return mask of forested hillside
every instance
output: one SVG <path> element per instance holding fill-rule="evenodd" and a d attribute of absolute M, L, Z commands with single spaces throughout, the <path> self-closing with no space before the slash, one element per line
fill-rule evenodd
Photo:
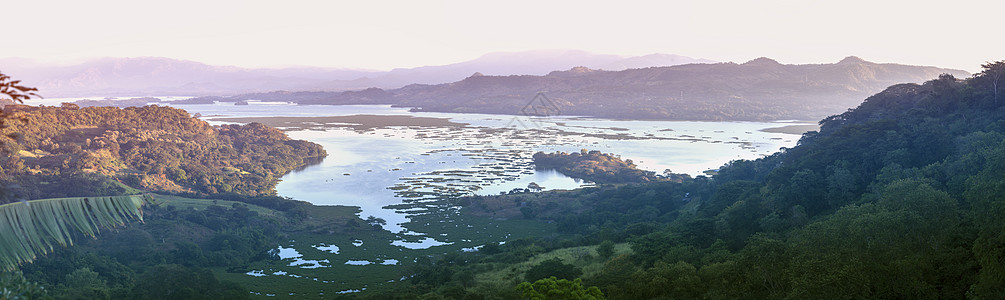
<path fill-rule="evenodd" d="M 190 116 L 185 110 L 154 106 L 121 108 L 105 107 L 80 108 L 72 103 L 59 107 L 5 106 L 3 112 L 3 149 L 5 156 L 0 174 L 3 203 L 19 200 L 71 196 L 84 197 L 144 193 L 153 201 L 142 209 L 143 222 L 134 222 L 89 239 L 81 239 L 71 247 L 49 247 L 49 252 L 0 275 L 3 296 L 12 299 L 244 299 L 250 295 L 245 287 L 219 279 L 212 269 L 240 272 L 251 262 L 271 259 L 266 251 L 293 232 L 320 229 L 357 232 L 363 220 L 356 216 L 357 207 L 314 207 L 307 203 L 276 196 L 273 190 L 278 178 L 289 171 L 327 155 L 319 144 L 289 139 L 284 133 L 261 124 L 214 126 Z M 197 199 L 150 193 L 159 191 L 213 198 Z M 57 224 L 61 227 L 80 227 L 72 224 Z M 50 220 L 48 226 L 64 220 Z M 5 222 L 13 222 L 9 212 Z M 32 219 L 49 216 L 32 215 Z"/>
<path fill-rule="evenodd" d="M 75 196 L 118 195 L 125 191 L 121 183 L 141 190 L 200 194 L 233 193 L 249 195 L 274 195 L 274 186 L 281 175 L 326 155 L 321 146 L 310 142 L 289 139 L 284 133 L 257 123 L 215 127 L 192 117 L 182 109 L 153 106 L 125 108 L 99 107 L 80 108 L 72 104 L 66 104 L 61 107 L 6 106 L 3 110 L 10 116 L 3 131 L 4 135 L 3 146 L 10 155 L 3 162 L 2 175 L 6 183 L 6 201 L 22 198 L 30 199 Z"/>
<path fill-rule="evenodd" d="M 822 130 L 804 135 L 798 146 L 755 161 L 733 161 L 712 178 L 701 177 L 681 183 L 665 182 L 614 187 L 608 186 L 524 198 L 520 206 L 544 205 L 551 211 L 576 211 L 572 214 L 549 213 L 524 216 L 554 221 L 564 236 L 486 246 L 488 250 L 451 256 L 418 268 L 411 289 L 400 289 L 399 293 L 423 291 L 454 297 L 490 298 L 528 296 L 527 288 L 511 289 L 521 282 L 556 276 L 534 284 L 544 290 L 581 290 L 596 285 L 610 299 L 782 299 L 996 299 L 1005 292 L 1005 138 L 1005 104 L 996 83 L 1005 63 L 987 64 L 983 73 L 962 81 L 948 74 L 922 84 L 899 84 L 869 98 L 856 109 L 821 120 Z M 581 278 L 582 287 L 561 282 Z"/>

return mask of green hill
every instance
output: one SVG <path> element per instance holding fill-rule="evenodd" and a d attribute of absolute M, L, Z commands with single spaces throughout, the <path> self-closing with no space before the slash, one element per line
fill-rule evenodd
<path fill-rule="evenodd" d="M 121 108 L 107 107 L 79 107 L 70 103 L 61 107 L 38 107 L 10 105 L 3 109 L 10 116 L 2 133 L 12 138 L 2 140 L 4 149 L 11 154 L 2 163 L 0 175 L 7 184 L 1 189 L 6 199 L 25 198 L 29 199 L 122 194 L 125 190 L 122 184 L 143 190 L 198 194 L 234 193 L 248 195 L 272 195 L 278 178 L 295 168 L 324 157 L 326 153 L 319 145 L 305 141 L 291 140 L 282 132 L 257 123 L 214 127 L 205 122 L 191 117 L 184 110 L 155 106 Z"/>
<path fill-rule="evenodd" d="M 609 262 L 610 270 L 586 281 L 599 286 L 609 295 L 625 297 L 740 298 L 830 298 L 838 295 L 850 298 L 994 298 L 1002 293 L 1004 248 L 1005 184 L 1005 110 L 996 99 L 993 73 L 1002 71 L 1002 64 L 961 82 L 948 74 L 922 84 L 899 84 L 867 99 L 859 108 L 823 119 L 821 131 L 805 134 L 796 147 L 756 161 L 736 161 L 722 168 L 717 176 L 679 185 L 649 187 L 672 197 L 640 199 L 646 188 L 617 191 L 627 196 L 595 197 L 597 211 L 570 217 L 558 226 L 573 232 L 597 235 L 604 231 L 581 230 L 584 221 L 604 224 L 616 239 L 630 240 L 635 254 L 624 261 L 634 267 L 627 272 Z M 658 210 L 651 219 L 628 218 L 641 209 L 645 200 Z M 636 234 L 638 221 L 652 224 L 650 233 Z M 668 201 L 679 201 L 679 205 L 664 205 Z"/>

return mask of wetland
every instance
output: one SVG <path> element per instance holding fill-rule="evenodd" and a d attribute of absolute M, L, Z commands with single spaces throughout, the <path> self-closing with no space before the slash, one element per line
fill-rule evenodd
<path fill-rule="evenodd" d="M 416 112 L 388 106 L 312 106 L 277 102 L 247 101 L 247 105 L 166 103 L 213 125 L 260 123 L 281 130 L 291 138 L 319 144 L 327 154 L 283 176 L 275 189 L 279 196 L 311 203 L 305 210 L 286 211 L 286 206 L 250 207 L 264 217 L 290 215 L 300 224 L 289 226 L 267 245 L 271 259 L 247 259 L 247 265 L 232 264 L 227 267 L 212 267 L 217 277 L 252 288 L 252 294 L 319 298 L 326 294 L 383 289 L 411 276 L 409 270 L 425 261 L 486 248 L 527 246 L 526 241 L 563 235 L 562 222 L 549 216 L 558 212 L 587 211 L 589 207 L 570 202 L 563 191 L 596 186 L 606 191 L 608 186 L 579 178 L 584 176 L 535 165 L 534 153 L 580 153 L 584 150 L 611 154 L 640 169 L 655 174 L 677 173 L 697 177 L 732 160 L 758 158 L 793 145 L 799 136 L 765 129 L 807 124 L 796 122 L 687 122 L 612 120 L 578 116 L 535 117 L 504 115 Z M 225 216 L 228 211 L 245 214 L 237 204 L 219 200 L 230 209 L 217 208 L 197 199 L 164 197 L 169 206 L 184 209 L 184 215 L 201 216 L 205 214 Z M 164 209 L 157 215 L 171 219 L 174 213 Z M 253 203 L 276 204 L 283 201 L 264 200 Z M 231 168 L 229 175 L 248 175 Z"/>

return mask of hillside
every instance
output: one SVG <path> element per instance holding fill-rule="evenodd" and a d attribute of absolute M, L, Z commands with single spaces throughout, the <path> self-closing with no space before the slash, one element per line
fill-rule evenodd
<path fill-rule="evenodd" d="M 422 277 L 393 292 L 398 296 L 445 295 L 452 297 L 517 297 L 514 291 L 522 282 L 554 275 L 557 279 L 534 283 L 562 290 L 562 280 L 581 280 L 583 287 L 595 286 L 610 299 L 922 299 L 995 299 L 1002 295 L 1005 265 L 1005 201 L 1005 169 L 1001 168 L 1005 151 L 1005 105 L 995 89 L 995 75 L 1005 71 L 1005 62 L 963 81 L 948 75 L 920 84 L 898 84 L 872 96 L 855 109 L 821 120 L 821 131 L 805 134 L 797 147 L 754 161 L 733 161 L 712 178 L 615 186 L 606 185 L 573 191 L 471 198 L 466 212 L 480 215 L 519 210 L 521 214 L 506 214 L 556 223 L 561 237 L 511 241 L 503 245 L 486 245 L 486 250 L 451 256 L 414 268 Z M 550 253 L 569 253 L 555 260 L 542 261 L 541 256 Z M 612 249 L 626 242 L 630 251 Z"/>
<path fill-rule="evenodd" d="M 391 90 L 372 89 L 352 92 L 279 92 L 243 95 L 213 100 L 234 101 L 253 99 L 272 101 L 291 101 L 303 104 L 390 104 L 402 107 L 413 107 L 419 111 L 508 114 L 517 115 L 540 92 L 544 93 L 559 110 L 561 114 L 630 119 L 767 121 L 785 119 L 813 120 L 840 113 L 859 104 L 861 100 L 892 85 L 905 82 L 921 82 L 945 73 L 961 77 L 970 75 L 963 71 L 928 67 L 871 63 L 852 56 L 834 64 L 800 65 L 784 65 L 768 58 L 761 58 L 745 63 L 694 64 L 615 71 L 605 71 L 579 67 L 564 71 L 555 71 L 543 76 L 488 76 L 478 73 L 457 82 L 435 85 L 413 85 Z"/>
<path fill-rule="evenodd" d="M 304 141 L 290 139 L 280 131 L 257 123 L 214 127 L 205 122 L 191 117 L 183 110 L 166 107 L 151 106 L 126 108 L 100 107 L 79 108 L 71 103 L 60 107 L 39 107 L 11 105 L 4 108 L 11 121 L 7 121 L 3 133 L 15 139 L 3 139 L 3 148 L 11 154 L 3 161 L 1 176 L 5 183 L 3 200 L 122 194 L 123 184 L 144 190 L 200 194 L 235 193 L 249 195 L 272 195 L 279 177 L 290 171 L 327 155 L 320 145 Z"/>

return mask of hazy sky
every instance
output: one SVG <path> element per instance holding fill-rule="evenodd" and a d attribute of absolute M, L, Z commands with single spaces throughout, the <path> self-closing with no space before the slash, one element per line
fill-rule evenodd
<path fill-rule="evenodd" d="M 260 67 L 301 65 L 377 69 L 444 64 L 476 58 L 488 52 L 545 49 L 578 49 L 597 53 L 627 55 L 667 53 L 724 61 L 743 62 L 763 55 L 784 63 L 830 63 L 852 54 L 874 62 L 890 62 L 958 68 L 973 72 L 985 61 L 1005 59 L 1005 39 L 1000 37 L 1005 0 L 968 1 L 798 0 L 602 1 L 509 0 L 489 2 L 469 0 L 447 1 L 381 1 L 377 0 L 325 1 L 178 0 L 164 1 L 107 0 L 26 0 L 3 4 L 5 30 L 0 56 L 64 62 L 100 57 L 159 56 L 193 60 L 212 64 Z"/>

